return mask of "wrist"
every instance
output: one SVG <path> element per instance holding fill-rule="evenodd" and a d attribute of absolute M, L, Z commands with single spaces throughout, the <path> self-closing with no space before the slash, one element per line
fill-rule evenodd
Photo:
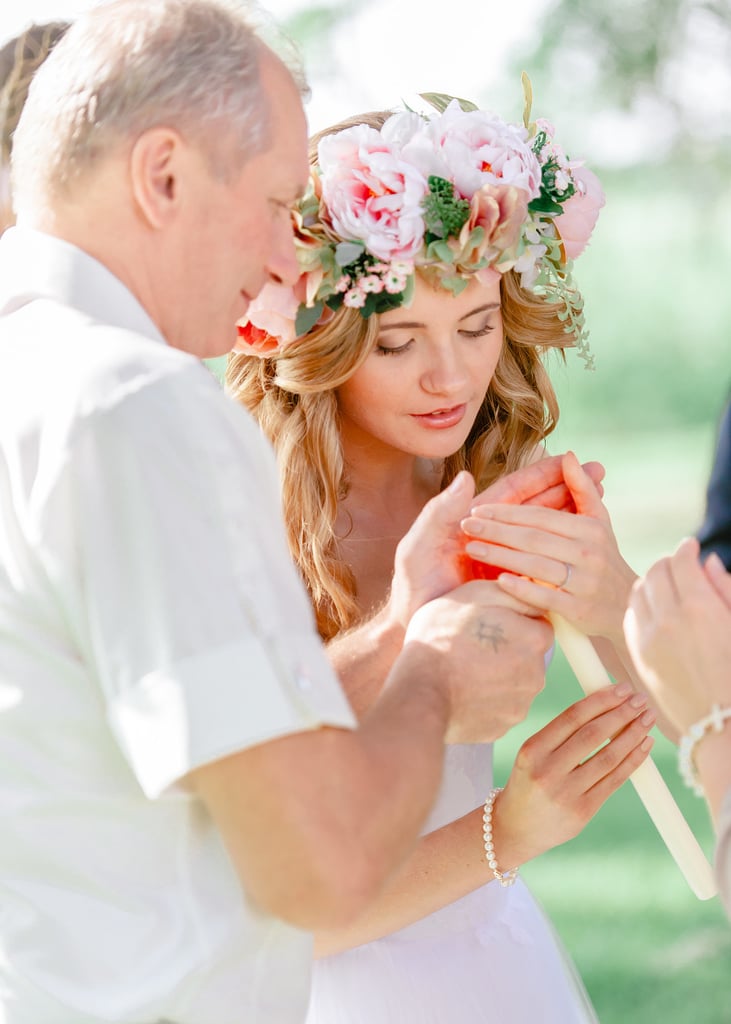
<path fill-rule="evenodd" d="M 402 644 L 412 614 L 404 601 L 399 601 L 392 589 L 385 603 L 376 617 L 383 632 L 389 637 L 397 637 Z"/>
<path fill-rule="evenodd" d="M 483 844 L 485 859 L 492 874 L 502 887 L 509 887 L 516 881 L 518 873 L 518 865 L 507 866 L 504 859 L 498 859 L 501 855 L 502 845 L 496 837 L 495 819 L 497 799 L 503 791 L 502 787 L 495 787 L 489 793 L 485 801 L 483 812 Z"/>
<path fill-rule="evenodd" d="M 713 704 L 709 713 L 691 725 L 680 738 L 678 753 L 678 764 L 680 773 L 687 786 L 700 797 L 706 796 L 699 774 L 699 769 L 703 771 L 704 763 L 714 759 L 714 751 L 719 746 L 726 746 L 727 739 L 731 732 L 731 705 L 725 706 Z"/>
<path fill-rule="evenodd" d="M 624 585 L 624 598 L 617 601 L 616 605 L 617 611 L 617 618 L 613 623 L 611 629 L 607 632 L 606 637 L 615 647 L 622 660 L 628 659 L 632 663 L 626 644 L 624 630 L 624 620 L 634 584 L 639 577 L 625 562 Z"/>
<path fill-rule="evenodd" d="M 482 844 L 487 865 L 492 874 L 504 887 L 512 886 L 518 876 L 518 869 L 527 858 L 519 856 L 511 843 L 507 841 L 508 832 L 504 825 L 500 798 L 503 793 L 503 786 L 494 786 L 487 795 L 482 813 Z"/>
<path fill-rule="evenodd" d="M 438 721 L 443 737 L 447 732 L 453 712 L 449 682 L 451 667 L 449 658 L 440 656 L 441 652 L 417 638 L 407 639 L 395 664 L 399 675 L 405 679 L 405 684 L 411 697 L 418 698 L 420 717 L 427 715 Z"/>

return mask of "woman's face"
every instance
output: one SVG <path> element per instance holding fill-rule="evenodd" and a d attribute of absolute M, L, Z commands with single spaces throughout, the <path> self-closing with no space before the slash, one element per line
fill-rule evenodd
<path fill-rule="evenodd" d="M 357 372 L 337 390 L 343 440 L 363 447 L 376 445 L 427 458 L 443 458 L 457 451 L 466 440 L 492 378 L 503 342 L 499 279 L 486 286 L 475 279 L 456 297 L 442 287 L 433 287 L 417 275 L 412 306 L 392 310 L 380 316 L 377 344 Z"/>

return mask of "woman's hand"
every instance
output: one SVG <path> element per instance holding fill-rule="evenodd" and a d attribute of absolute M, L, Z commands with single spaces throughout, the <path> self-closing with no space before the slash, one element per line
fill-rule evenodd
<path fill-rule="evenodd" d="M 506 593 L 544 613 L 557 612 L 589 636 L 605 636 L 614 642 L 622 640 L 622 621 L 635 575 L 620 554 L 609 516 L 593 480 L 582 468 L 572 452 L 563 456 L 564 477 L 576 507 L 576 514 L 532 505 L 483 505 L 475 507 L 461 525 L 464 532 L 472 538 L 465 551 L 474 559 L 504 569 L 509 573 L 498 576 L 498 584 Z"/>
<path fill-rule="evenodd" d="M 703 566 L 700 562 L 698 541 L 687 538 L 672 556 L 660 559 L 634 587 L 625 621 L 627 644 L 644 683 L 681 733 L 710 712 L 711 705 L 731 706 L 731 574 L 727 573 L 717 556 L 711 555 Z"/>
<path fill-rule="evenodd" d="M 459 525 L 476 502 L 534 503 L 541 508 L 565 508 L 575 500 L 565 482 L 561 456 L 553 456 L 531 464 L 503 477 L 481 493 L 478 500 L 474 496 L 474 480 L 468 472 L 461 472 L 446 489 L 428 502 L 397 547 L 393 581 L 387 607 L 387 616 L 405 626 L 415 611 L 428 601 L 443 595 L 471 578 L 464 556 L 466 538 Z M 604 471 L 600 463 L 587 463 L 585 472 L 596 497 Z M 498 603 L 516 610 L 528 610 L 528 604 L 504 589 Z M 535 615 L 543 612 L 530 609 Z M 513 599 L 506 604 L 506 597 Z"/>
<path fill-rule="evenodd" d="M 633 692 L 628 683 L 605 688 L 573 704 L 521 746 L 505 789 L 497 798 L 493 813 L 493 831 L 497 861 L 502 871 L 515 867 L 576 836 L 605 802 L 646 758 L 654 742 L 648 733 L 655 721 L 654 712 L 648 710 L 645 696 Z"/>

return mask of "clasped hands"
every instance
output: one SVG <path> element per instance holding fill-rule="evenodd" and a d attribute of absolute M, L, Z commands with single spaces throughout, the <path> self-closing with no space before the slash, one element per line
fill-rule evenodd
<path fill-rule="evenodd" d="M 587 632 L 613 635 L 622 628 L 622 617 L 635 576 L 621 558 L 601 496 L 602 466 L 594 462 L 583 466 L 570 454 L 543 459 L 501 479 L 476 497 L 470 474 L 461 474 L 448 489 L 429 502 L 398 547 L 391 601 L 411 623 L 406 632 L 407 641 L 433 611 L 446 616 L 475 609 L 471 635 L 457 651 L 452 676 L 460 682 L 452 696 L 457 709 L 448 739 L 465 742 L 496 739 L 527 715 L 532 701 L 543 685 L 545 652 L 553 639 L 544 617 L 547 611 L 559 611 Z M 645 698 L 623 683 L 577 701 L 522 745 L 506 787 L 495 808 L 495 827 L 499 842 L 499 861 L 504 867 L 515 866 L 577 834 L 603 803 L 623 783 L 647 755 L 653 743 L 648 734 L 656 719 Z M 498 579 L 464 582 L 464 553 L 506 570 Z M 477 692 L 462 684 L 476 665 L 480 674 Z M 566 573 L 565 562 L 574 568 L 567 589 L 555 589 Z"/>

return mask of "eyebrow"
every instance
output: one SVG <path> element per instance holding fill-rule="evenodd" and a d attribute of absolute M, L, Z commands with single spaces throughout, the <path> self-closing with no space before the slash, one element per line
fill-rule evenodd
<path fill-rule="evenodd" d="M 396 323 L 380 326 L 380 334 L 391 330 L 406 329 L 414 329 L 423 328 L 428 326 L 424 323 L 413 321 L 405 321 Z M 460 323 L 481 312 L 493 311 L 500 308 L 500 303 L 496 302 L 483 305 L 475 308 L 463 315 L 458 322 Z"/>

